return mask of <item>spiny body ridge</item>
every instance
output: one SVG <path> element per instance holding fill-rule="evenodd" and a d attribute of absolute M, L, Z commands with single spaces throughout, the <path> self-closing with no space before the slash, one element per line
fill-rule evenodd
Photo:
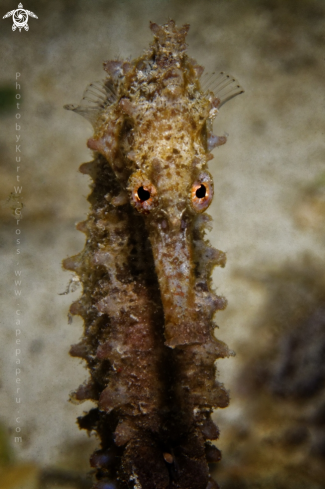
<path fill-rule="evenodd" d="M 70 313 L 84 318 L 84 334 L 79 344 L 71 346 L 71 355 L 86 360 L 91 377 L 72 394 L 74 401 L 94 400 L 97 406 L 79 420 L 80 427 L 98 433 L 102 447 L 91 456 L 91 465 L 96 471 L 95 489 L 131 488 L 138 489 L 212 489 L 218 486 L 210 477 L 208 463 L 219 461 L 221 452 L 208 441 L 218 439 L 219 431 L 211 419 L 212 409 L 226 407 L 230 401 L 223 385 L 216 381 L 215 359 L 231 355 L 226 345 L 215 338 L 213 316 L 216 311 L 226 307 L 226 299 L 216 295 L 211 288 L 211 273 L 214 266 L 225 266 L 225 253 L 212 248 L 203 235 L 210 219 L 204 212 L 213 198 L 213 180 L 207 169 L 213 147 L 226 143 L 226 138 L 212 135 L 212 123 L 221 101 L 213 92 L 202 92 L 199 79 L 204 69 L 187 56 L 185 40 L 189 25 L 177 28 L 172 20 L 165 25 L 150 24 L 155 40 L 144 55 L 133 61 L 112 60 L 103 64 L 108 77 L 102 85 L 87 91 L 80 106 L 66 106 L 87 117 L 94 125 L 94 136 L 88 140 L 88 147 L 95 152 L 95 161 L 81 165 L 80 171 L 93 178 L 89 218 L 76 227 L 87 235 L 85 248 L 80 254 L 64 260 L 64 267 L 75 272 L 83 283 L 83 295 L 70 307 Z"/>

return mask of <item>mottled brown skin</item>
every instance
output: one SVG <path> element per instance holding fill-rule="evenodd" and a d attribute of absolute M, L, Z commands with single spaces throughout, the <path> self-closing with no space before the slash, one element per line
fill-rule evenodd
<path fill-rule="evenodd" d="M 81 166 L 81 171 L 92 176 L 94 183 L 90 200 L 92 208 L 87 221 L 77 226 L 88 235 L 84 252 L 64 261 L 65 268 L 75 271 L 82 281 L 84 290 L 82 298 L 71 306 L 71 313 L 81 315 L 85 322 L 85 333 L 81 343 L 72 347 L 71 354 L 87 360 L 91 376 L 90 381 L 79 388 L 73 396 L 75 400 L 94 399 L 99 406 L 79 421 L 81 427 L 98 432 L 103 448 L 92 456 L 91 463 L 97 470 L 97 489 L 125 488 L 146 489 L 212 489 L 218 486 L 209 476 L 208 462 L 220 460 L 220 452 L 207 441 L 217 439 L 219 432 L 209 416 L 214 408 L 227 406 L 229 399 L 224 387 L 215 380 L 215 360 L 229 355 L 228 347 L 214 337 L 214 312 L 227 306 L 225 299 L 214 294 L 211 289 L 211 270 L 216 265 L 225 266 L 225 254 L 212 248 L 204 238 L 204 230 L 210 218 L 203 213 L 213 198 L 213 181 L 207 169 L 211 149 L 226 140 L 212 135 L 210 129 L 220 102 L 211 92 L 204 93 L 200 90 L 199 77 L 204 70 L 185 54 L 185 39 L 189 26 L 177 28 L 172 20 L 163 26 L 150 24 L 155 37 L 151 48 L 134 62 L 109 61 L 103 65 L 109 76 L 107 81 L 114 95 L 94 121 L 94 137 L 88 141 L 88 147 L 95 151 L 95 161 Z"/>

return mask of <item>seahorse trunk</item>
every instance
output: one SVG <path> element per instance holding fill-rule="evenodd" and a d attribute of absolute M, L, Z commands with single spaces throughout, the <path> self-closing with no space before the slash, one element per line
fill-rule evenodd
<path fill-rule="evenodd" d="M 87 234 L 87 242 L 83 252 L 64 261 L 64 268 L 77 272 L 83 284 L 83 296 L 69 308 L 71 313 L 81 315 L 85 322 L 85 334 L 80 343 L 71 347 L 71 354 L 87 361 L 91 376 L 88 382 L 80 386 L 73 395 L 73 399 L 80 402 L 86 399 L 98 400 L 95 425 L 89 425 L 89 415 L 79 422 L 90 430 L 96 429 L 101 439 L 102 448 L 92 456 L 92 465 L 98 469 L 99 480 L 112 482 L 120 470 L 120 479 L 130 480 L 132 473 L 127 460 L 132 446 L 149 451 L 154 442 L 150 437 L 159 432 L 162 422 L 162 415 L 166 392 L 164 373 L 163 316 L 158 287 L 155 277 L 149 242 L 146 238 L 141 216 L 136 215 L 130 204 L 119 205 L 120 186 L 105 159 L 100 157 L 94 162 L 82 165 L 81 171 L 92 175 L 94 179 L 94 189 L 89 199 L 93 206 L 87 221 L 79 224 L 77 228 Z M 159 475 L 163 470 L 168 480 L 168 472 L 161 456 L 155 462 Z M 116 456 L 122 456 L 122 464 L 116 464 Z M 130 447 L 124 454 L 123 447 L 130 443 Z M 122 477 L 121 465 L 125 468 Z"/>

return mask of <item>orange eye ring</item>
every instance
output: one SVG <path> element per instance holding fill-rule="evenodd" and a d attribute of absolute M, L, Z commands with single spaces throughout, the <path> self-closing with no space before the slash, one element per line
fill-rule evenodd
<path fill-rule="evenodd" d="M 145 182 L 136 182 L 136 184 L 132 190 L 132 202 L 135 208 L 140 212 L 144 213 L 148 213 L 155 205 L 156 197 L 157 193 L 156 189 L 154 185 L 147 181 Z"/>
<path fill-rule="evenodd" d="M 202 212 L 208 208 L 212 200 L 213 196 L 213 185 L 212 180 L 208 174 L 204 173 L 199 176 L 198 180 L 194 182 L 191 192 L 191 200 L 193 208 L 198 212 Z"/>

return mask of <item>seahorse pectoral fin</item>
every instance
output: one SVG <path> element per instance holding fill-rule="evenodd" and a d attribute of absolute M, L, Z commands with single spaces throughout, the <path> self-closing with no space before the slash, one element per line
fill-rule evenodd
<path fill-rule="evenodd" d="M 243 89 L 235 78 L 223 72 L 218 73 L 212 72 L 214 73 L 207 73 L 202 77 L 201 82 L 201 89 L 204 91 L 209 91 L 213 92 L 215 96 L 219 99 L 218 110 L 227 102 L 238 95 L 244 93 Z"/>
<path fill-rule="evenodd" d="M 88 85 L 84 93 L 81 101 L 79 105 L 68 104 L 64 105 L 65 110 L 70 110 L 80 115 L 85 118 L 94 125 L 99 116 L 104 109 L 116 101 L 117 97 L 114 87 L 111 81 L 109 79 L 100 81 L 93 82 Z"/>

